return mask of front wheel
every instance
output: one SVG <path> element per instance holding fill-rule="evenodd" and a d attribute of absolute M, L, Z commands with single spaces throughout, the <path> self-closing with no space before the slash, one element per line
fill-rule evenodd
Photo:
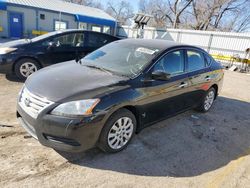
<path fill-rule="evenodd" d="M 20 60 L 15 64 L 15 73 L 17 77 L 21 80 L 25 80 L 26 79 L 32 74 L 40 69 L 40 67 L 38 63 L 34 60 L 29 58 L 24 58 Z"/>
<path fill-rule="evenodd" d="M 131 140 L 135 132 L 136 128 L 136 119 L 132 112 L 126 109 L 121 109 L 113 114 L 106 123 L 104 127 L 100 136 L 99 143 L 99 148 L 106 152 L 111 153 L 119 152 L 120 151 L 127 147 L 127 146 Z"/>
<path fill-rule="evenodd" d="M 213 87 L 209 89 L 206 94 L 202 101 L 201 105 L 197 108 L 195 109 L 202 112 L 208 112 L 211 108 L 214 102 L 216 96 L 216 92 L 214 88 Z"/>

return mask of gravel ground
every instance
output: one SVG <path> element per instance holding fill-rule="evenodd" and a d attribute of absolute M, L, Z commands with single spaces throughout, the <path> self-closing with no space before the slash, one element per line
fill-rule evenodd
<path fill-rule="evenodd" d="M 0 74 L 0 187 L 125 187 L 198 187 L 205 187 L 209 188 L 220 187 L 250 187 L 250 80 L 250 75 L 226 71 L 224 85 L 222 92 L 211 111 L 206 114 L 189 111 L 185 113 L 158 123 L 144 130 L 135 137 L 127 149 L 117 154 L 105 154 L 97 149 L 93 149 L 87 152 L 73 155 L 56 151 L 41 145 L 27 134 L 18 124 L 15 117 L 15 110 L 17 94 L 23 84 L 16 82 L 11 78 Z"/>

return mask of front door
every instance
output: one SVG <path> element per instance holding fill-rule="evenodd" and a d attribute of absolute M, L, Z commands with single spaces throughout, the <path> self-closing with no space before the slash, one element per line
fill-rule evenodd
<path fill-rule="evenodd" d="M 144 113 L 143 124 L 146 125 L 162 119 L 177 113 L 187 108 L 186 96 L 188 93 L 189 84 L 188 77 L 185 71 L 184 50 L 177 50 L 168 53 L 158 61 L 151 71 L 158 71 L 165 72 L 171 74 L 171 78 L 165 81 L 161 80 L 153 80 L 145 85 L 143 91 L 147 97 L 145 99 L 145 104 L 143 107 Z"/>
<path fill-rule="evenodd" d="M 84 46 L 85 40 L 84 33 L 71 33 L 67 34 L 64 34 L 60 36 L 58 36 L 52 39 L 51 41 L 54 45 L 50 48 L 48 48 L 48 55 L 50 58 L 51 63 L 58 63 L 73 60 L 83 57 L 85 54 L 85 48 L 84 50 L 85 44 Z"/>
<path fill-rule="evenodd" d="M 10 38 L 22 38 L 23 36 L 23 18 L 22 14 L 18 13 L 11 12 L 9 15 L 9 19 L 10 29 Z"/>

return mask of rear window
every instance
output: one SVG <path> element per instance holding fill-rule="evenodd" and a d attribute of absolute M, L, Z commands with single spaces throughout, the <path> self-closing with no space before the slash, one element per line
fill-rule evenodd
<path fill-rule="evenodd" d="M 111 36 L 105 35 L 98 33 L 89 33 L 88 36 L 88 41 L 87 43 L 89 47 L 101 47 L 107 44 L 116 40 L 115 38 Z"/>
<path fill-rule="evenodd" d="M 188 67 L 188 71 L 194 71 L 202 69 L 206 67 L 206 66 L 203 54 L 199 52 L 190 50 L 187 51 Z"/>

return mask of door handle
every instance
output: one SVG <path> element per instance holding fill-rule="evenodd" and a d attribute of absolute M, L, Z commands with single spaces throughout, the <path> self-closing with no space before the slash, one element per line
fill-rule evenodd
<path fill-rule="evenodd" d="M 179 86 L 179 88 L 184 88 L 188 86 L 188 83 L 182 82 Z"/>
<path fill-rule="evenodd" d="M 206 81 L 210 81 L 211 79 L 211 77 L 210 76 L 206 76 L 205 80 L 206 78 Z"/>

